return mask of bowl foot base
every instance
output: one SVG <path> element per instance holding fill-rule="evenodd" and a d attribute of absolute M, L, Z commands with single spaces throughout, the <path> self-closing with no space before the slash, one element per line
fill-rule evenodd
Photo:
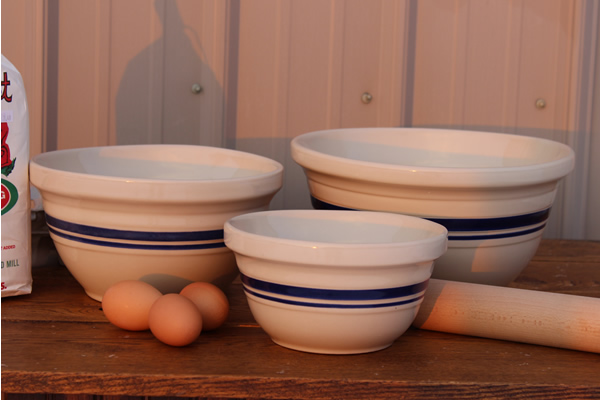
<path fill-rule="evenodd" d="M 392 345 L 392 343 L 386 344 L 381 346 L 377 346 L 365 348 L 353 348 L 349 349 L 339 348 L 325 348 L 308 346 L 297 344 L 288 343 L 284 341 L 278 340 L 271 338 L 274 343 L 278 345 L 289 349 L 303 352 L 320 354 L 341 355 L 361 354 L 374 352 L 386 349 Z"/>

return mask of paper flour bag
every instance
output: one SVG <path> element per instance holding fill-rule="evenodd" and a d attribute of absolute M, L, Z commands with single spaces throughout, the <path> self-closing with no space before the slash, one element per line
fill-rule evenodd
<path fill-rule="evenodd" d="M 29 119 L 27 102 L 24 85 L 20 73 L 2 54 L 1 67 L 1 145 L 2 149 L 1 182 L 1 291 L 2 297 L 19 295 L 31 293 L 32 282 L 31 269 L 31 222 L 28 166 L 29 162 Z"/>

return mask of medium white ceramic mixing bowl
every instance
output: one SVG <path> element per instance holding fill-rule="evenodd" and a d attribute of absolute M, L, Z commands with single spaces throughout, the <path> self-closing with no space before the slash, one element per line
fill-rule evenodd
<path fill-rule="evenodd" d="M 574 153 L 568 146 L 554 141 L 515 135 L 468 131 L 414 128 L 356 128 L 312 132 L 296 137 L 291 144 L 292 158 L 305 169 L 314 208 L 333 209 L 374 210 L 400 213 L 426 218 L 444 225 L 449 231 L 448 252 L 436 262 L 433 278 L 499 285 L 506 285 L 520 273 L 536 252 L 555 197 L 558 182 L 573 169 Z"/>
<path fill-rule="evenodd" d="M 208 281 L 224 287 L 235 278 L 238 272 L 233 254 L 223 243 L 223 224 L 232 217 L 240 214 L 267 209 L 274 194 L 281 188 L 283 167 L 277 162 L 257 155 L 221 148 L 181 145 L 133 145 L 72 149 L 43 153 L 33 158 L 30 164 L 31 183 L 40 190 L 50 234 L 65 265 L 90 297 L 100 301 L 106 288 L 120 280 L 137 279 L 151 283 L 164 293 L 176 292 L 192 281 Z"/>
<path fill-rule="evenodd" d="M 344 354 L 371 352 L 388 347 L 405 332 L 415 318 L 431 274 L 434 260 L 446 251 L 447 231 L 443 226 L 423 219 L 403 215 L 371 212 L 310 210 L 279 210 L 252 213 L 234 217 L 225 223 L 225 244 L 234 251 L 251 311 L 257 322 L 275 343 L 293 349 L 315 353 Z"/>

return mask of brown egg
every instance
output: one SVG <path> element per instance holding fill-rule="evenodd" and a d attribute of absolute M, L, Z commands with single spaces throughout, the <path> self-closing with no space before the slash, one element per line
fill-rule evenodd
<path fill-rule="evenodd" d="M 157 339 L 166 344 L 173 346 L 185 346 L 195 341 L 199 336 L 202 330 L 202 317 L 199 310 L 191 300 L 184 296 L 174 293 L 161 296 L 152 306 L 149 313 L 149 326 L 151 331 Z"/>
<path fill-rule="evenodd" d="M 215 329 L 221 326 L 227 318 L 229 313 L 229 303 L 225 294 L 216 286 L 210 283 L 204 282 L 196 282 L 188 285 L 179 293 L 193 301 L 200 311 L 203 322 L 203 330 L 207 331 Z"/>
<path fill-rule="evenodd" d="M 102 300 L 102 310 L 109 321 L 113 324 L 125 330 L 138 331 L 149 329 L 148 319 L 149 311 L 154 302 L 163 295 L 161 292 L 151 285 L 145 282 L 136 280 L 126 280 L 117 283 L 109 287 L 104 294 Z"/>

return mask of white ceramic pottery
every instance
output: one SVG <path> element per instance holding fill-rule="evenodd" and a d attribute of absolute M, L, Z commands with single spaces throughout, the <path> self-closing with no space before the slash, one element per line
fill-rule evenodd
<path fill-rule="evenodd" d="M 395 214 L 371 212 L 308 210 L 279 210 L 251 213 L 231 218 L 225 225 L 225 243 L 235 254 L 250 309 L 257 322 L 276 344 L 289 348 L 307 352 L 331 354 L 350 354 L 377 351 L 390 346 L 413 322 L 423 298 L 435 260 L 446 251 L 447 231 L 443 226 L 423 219 Z"/>
<path fill-rule="evenodd" d="M 555 197 L 559 181 L 573 169 L 574 153 L 567 145 L 544 139 L 507 134 L 454 130 L 415 128 L 355 128 L 312 132 L 295 137 L 291 144 L 291 156 L 305 170 L 314 208 L 320 209 L 341 209 L 387 211 L 421 217 L 444 225 L 449 231 L 448 252 L 435 263 L 434 278 L 505 286 L 517 277 L 536 252 Z"/>
<path fill-rule="evenodd" d="M 223 241 L 223 224 L 232 217 L 240 214 L 267 209 L 274 194 L 281 188 L 283 167 L 275 161 L 256 155 L 227 149 L 186 145 L 132 145 L 73 149 L 48 152 L 34 157 L 30 164 L 30 181 L 41 193 L 49 230 L 61 259 L 89 296 L 99 301 L 107 287 L 121 280 L 137 279 L 149 282 L 164 293 L 177 292 L 187 284 L 196 281 L 208 281 L 224 287 L 238 275 L 234 257 Z"/>

